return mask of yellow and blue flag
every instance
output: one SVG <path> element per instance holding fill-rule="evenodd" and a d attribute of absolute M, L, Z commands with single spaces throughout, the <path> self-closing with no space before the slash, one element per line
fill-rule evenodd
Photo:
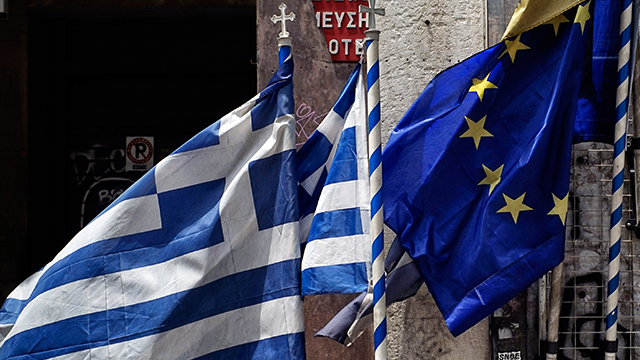
<path fill-rule="evenodd" d="M 394 129 L 383 154 L 383 197 L 386 223 L 397 233 L 409 255 L 414 259 L 453 335 L 459 335 L 512 298 L 549 270 L 561 262 L 564 255 L 565 221 L 568 205 L 571 146 L 586 52 L 592 21 L 591 1 L 570 9 L 534 28 L 512 37 L 454 66 L 435 77 Z"/>

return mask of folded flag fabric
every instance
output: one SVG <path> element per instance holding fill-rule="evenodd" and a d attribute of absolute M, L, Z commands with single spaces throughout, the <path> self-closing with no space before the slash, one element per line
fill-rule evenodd
<path fill-rule="evenodd" d="M 614 0 L 593 0 L 592 20 L 593 26 L 585 29 L 585 34 L 590 37 L 592 41 L 587 41 L 587 54 L 585 60 L 583 77 L 580 86 L 580 93 L 574 129 L 574 143 L 586 141 L 595 141 L 613 144 L 616 118 L 616 96 L 618 85 L 617 75 L 618 53 L 620 46 L 619 28 L 621 7 L 621 2 Z"/>
<path fill-rule="evenodd" d="M 553 18 L 544 24 L 502 42 L 437 75 L 394 129 L 383 153 L 383 197 L 386 222 L 396 233 L 423 276 L 453 335 L 459 335 L 508 301 L 561 261 L 564 256 L 564 223 L 567 210 L 571 146 L 588 29 L 591 25 L 590 1 Z"/>
<path fill-rule="evenodd" d="M 293 115 L 292 61 L 290 56 L 281 66 L 265 90 L 191 139 L 146 174 L 73 238 L 51 262 L 13 291 L 0 310 L 0 359 L 97 358 L 134 359 L 304 359 L 304 326 L 299 280 L 300 258 L 297 189 L 295 166 L 295 121 Z"/>
<path fill-rule="evenodd" d="M 404 249 L 397 237 L 391 244 L 385 261 L 386 281 L 386 302 L 387 306 L 395 302 L 404 300 L 415 295 L 424 282 L 422 277 L 416 265 Z M 373 292 L 363 292 L 348 304 L 337 314 L 319 331 L 314 335 L 330 338 L 344 345 L 350 346 L 372 323 L 373 309 Z"/>
<path fill-rule="evenodd" d="M 617 80 L 617 58 L 620 47 L 619 30 L 621 3 L 616 0 L 592 0 L 591 20 L 593 25 L 585 28 L 585 34 L 588 38 L 582 79 L 581 79 L 577 113 L 574 125 L 574 143 L 586 141 L 595 141 L 613 144 L 613 136 L 614 126 L 617 119 L 615 111 L 616 107 L 615 99 L 618 85 Z M 574 0 L 522 0 L 518 5 L 505 32 L 504 38 L 515 37 L 525 31 L 541 24 L 582 2 Z"/>
<path fill-rule="evenodd" d="M 357 64 L 335 105 L 298 153 L 298 175 L 300 182 L 302 229 L 303 237 L 309 227 L 307 240 L 302 260 L 302 295 L 311 295 L 327 293 L 357 293 L 367 289 L 371 265 L 369 186 L 365 91 L 361 65 Z"/>

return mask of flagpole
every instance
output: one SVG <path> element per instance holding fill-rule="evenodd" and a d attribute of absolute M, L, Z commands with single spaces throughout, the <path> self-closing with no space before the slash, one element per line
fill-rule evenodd
<path fill-rule="evenodd" d="M 286 20 L 294 21 L 295 17 L 295 13 L 286 14 L 287 5 L 283 3 L 279 4 L 279 8 L 281 15 L 273 15 L 270 19 L 275 25 L 277 22 L 281 22 L 281 31 L 277 39 L 278 40 L 279 54 L 279 64 L 282 65 L 287 58 L 291 55 L 291 49 L 292 39 L 289 35 L 289 33 L 286 29 Z"/>
<path fill-rule="evenodd" d="M 559 348 L 558 338 L 559 330 L 559 321 L 561 306 L 561 290 L 563 270 L 563 263 L 558 264 L 552 271 L 550 302 L 550 308 L 548 318 L 549 319 L 547 340 L 546 347 L 546 360 L 556 360 Z"/>
<path fill-rule="evenodd" d="M 539 338 L 538 349 L 538 354 L 542 353 L 543 349 L 547 348 L 542 346 L 547 343 L 547 322 L 548 314 L 546 306 L 547 294 L 547 274 L 544 274 L 538 281 L 538 334 Z"/>
<path fill-rule="evenodd" d="M 605 344 L 605 360 L 615 360 L 618 346 L 617 341 L 617 323 L 618 311 L 621 232 L 623 185 L 626 139 L 626 130 L 628 121 L 629 87 L 631 36 L 631 26 L 633 15 L 632 0 L 622 0 L 622 10 L 620 18 L 620 50 L 618 54 L 618 84 L 616 100 L 616 120 L 614 135 L 614 156 L 613 167 L 611 219 L 608 280 L 608 288 Z"/>
<path fill-rule="evenodd" d="M 385 14 L 384 9 L 375 9 L 375 0 L 369 0 L 369 7 L 360 5 L 360 12 L 369 14 L 369 29 L 365 31 L 367 51 L 367 101 L 369 132 L 369 160 L 370 182 L 371 214 L 372 260 L 373 294 L 373 311 L 375 360 L 387 360 L 386 320 L 386 293 L 383 251 L 384 247 L 383 224 L 382 186 L 381 141 L 379 69 L 379 60 L 378 43 L 380 31 L 376 29 L 375 16 Z"/>

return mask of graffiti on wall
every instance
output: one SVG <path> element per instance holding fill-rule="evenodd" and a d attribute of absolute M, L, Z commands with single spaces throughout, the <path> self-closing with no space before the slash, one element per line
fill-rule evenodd
<path fill-rule="evenodd" d="M 140 175 L 133 175 L 125 171 L 125 149 L 107 146 L 97 145 L 85 150 L 70 152 L 70 160 L 74 178 L 71 184 L 67 185 L 71 191 L 73 213 L 77 214 L 80 228 L 87 224 L 125 191 Z"/>
<path fill-rule="evenodd" d="M 113 174 L 122 174 L 125 170 L 125 149 L 120 149 L 97 145 L 90 149 L 83 151 L 75 151 L 70 153 L 71 162 L 75 175 L 77 184 L 80 185 L 84 184 L 88 181 L 96 181 L 106 176 L 110 176 Z"/>
<path fill-rule="evenodd" d="M 296 120 L 296 124 L 297 146 L 301 145 L 306 141 L 321 122 L 328 112 L 320 114 L 316 114 L 316 111 L 309 105 L 302 103 L 296 110 L 295 116 Z"/>

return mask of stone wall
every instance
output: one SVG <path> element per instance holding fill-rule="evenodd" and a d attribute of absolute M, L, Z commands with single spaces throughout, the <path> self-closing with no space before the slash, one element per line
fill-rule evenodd
<path fill-rule="evenodd" d="M 436 74 L 476 53 L 485 49 L 485 17 L 484 0 L 475 0 L 462 2 L 442 0 L 430 1 L 404 1 L 388 0 L 377 2 L 376 6 L 386 8 L 386 16 L 378 18 L 377 23 L 380 30 L 380 66 L 381 110 L 383 141 L 387 141 L 392 129 L 429 82 Z M 442 316 L 427 289 L 423 286 L 417 296 L 391 306 L 388 313 L 389 359 L 440 359 L 444 360 L 465 359 L 490 359 L 488 319 L 483 321 L 457 338 L 453 338 L 446 327 Z M 387 244 L 395 237 L 391 231 L 386 231 L 385 237 Z"/>

